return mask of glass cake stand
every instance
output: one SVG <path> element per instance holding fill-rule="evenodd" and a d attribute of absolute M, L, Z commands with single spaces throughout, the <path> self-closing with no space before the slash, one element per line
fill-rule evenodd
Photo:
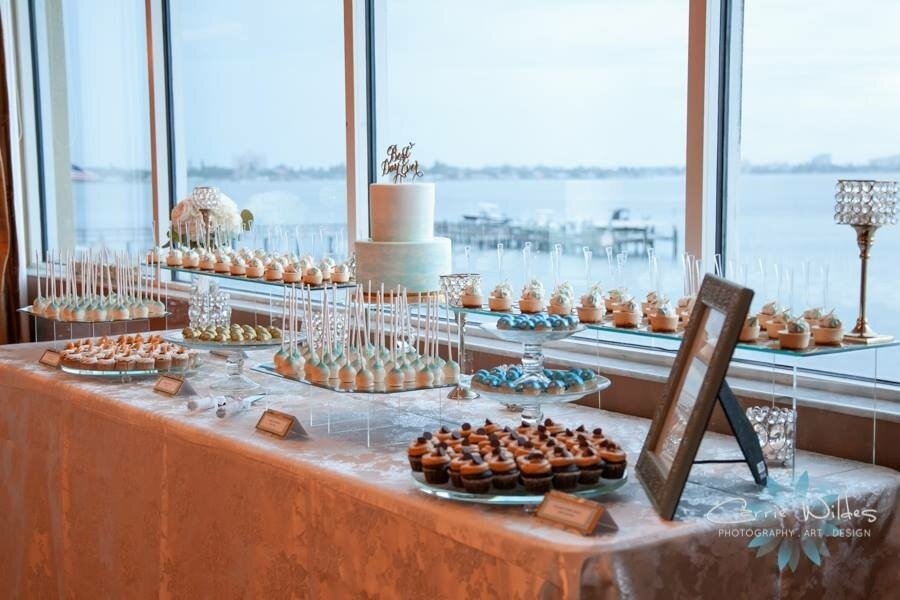
<path fill-rule="evenodd" d="M 493 505 L 514 506 L 534 506 L 539 504 L 545 499 L 543 494 L 529 494 L 523 487 L 501 492 L 493 489 L 490 493 L 481 494 L 469 493 L 463 489 L 454 487 L 449 482 L 445 484 L 431 484 L 426 482 L 423 473 L 411 472 L 414 483 L 421 492 L 440 498 L 453 501 Z M 611 493 L 621 488 L 628 482 L 627 468 L 621 479 L 600 479 L 597 484 L 591 485 L 580 484 L 575 488 L 566 492 L 579 497 L 591 498 Z"/>
<path fill-rule="evenodd" d="M 157 376 L 165 374 L 170 374 L 186 376 L 190 374 L 196 373 L 199 368 L 200 363 L 184 368 L 157 369 L 135 370 L 123 370 L 117 369 L 109 370 L 87 369 L 80 369 L 59 364 L 59 370 L 65 373 L 82 377 L 88 377 L 112 379 L 119 379 L 123 382 L 128 382 L 133 378 Z"/>

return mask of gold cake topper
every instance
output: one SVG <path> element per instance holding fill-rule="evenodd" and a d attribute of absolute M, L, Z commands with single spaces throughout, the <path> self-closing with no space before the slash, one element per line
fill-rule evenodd
<path fill-rule="evenodd" d="M 411 151 L 415 144 L 411 141 L 409 144 L 400 148 L 395 144 L 390 145 L 387 149 L 387 156 L 381 163 L 382 171 L 382 175 L 391 175 L 393 183 L 403 183 L 406 177 L 410 176 L 412 182 L 417 177 L 422 177 L 423 175 L 419 168 L 418 160 L 410 162 Z"/>

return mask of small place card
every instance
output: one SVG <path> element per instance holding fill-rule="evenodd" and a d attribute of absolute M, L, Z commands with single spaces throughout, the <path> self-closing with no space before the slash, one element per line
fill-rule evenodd
<path fill-rule="evenodd" d="M 154 391 L 173 397 L 180 393 L 185 383 L 184 378 L 176 375 L 165 374 L 160 376 L 154 386 Z"/>
<path fill-rule="evenodd" d="M 50 349 L 46 349 L 42 355 L 39 360 L 39 363 L 43 365 L 55 368 L 58 368 L 61 360 L 61 354 L 56 350 Z"/>
<path fill-rule="evenodd" d="M 298 420 L 292 415 L 271 409 L 266 409 L 256 425 L 256 429 L 275 435 L 281 438 L 286 438 L 290 434 L 303 438 L 307 438 L 308 434 Z"/>
<path fill-rule="evenodd" d="M 618 527 L 607 510 L 601 504 L 558 491 L 554 490 L 547 493 L 535 513 L 537 517 L 564 527 L 568 529 L 572 529 L 586 536 L 591 535 L 598 530 L 617 531 Z"/>

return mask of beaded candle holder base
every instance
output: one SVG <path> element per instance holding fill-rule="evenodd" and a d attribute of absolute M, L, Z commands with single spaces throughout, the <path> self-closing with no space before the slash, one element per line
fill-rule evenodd
<path fill-rule="evenodd" d="M 773 466 L 788 466 L 792 464 L 794 456 L 794 439 L 796 416 L 794 409 L 768 406 L 752 406 L 747 408 L 746 414 L 759 439 L 763 455 L 768 465 Z"/>

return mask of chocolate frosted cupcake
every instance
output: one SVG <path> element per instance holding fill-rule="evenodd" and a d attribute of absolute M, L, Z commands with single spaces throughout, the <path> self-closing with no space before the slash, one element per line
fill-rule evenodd
<path fill-rule="evenodd" d="M 554 449 L 553 453 L 549 458 L 553 475 L 553 485 L 556 489 L 565 490 L 572 489 L 576 487 L 578 483 L 580 473 L 578 468 L 575 464 L 575 460 L 572 454 L 562 445 L 557 445 Z"/>
<path fill-rule="evenodd" d="M 569 429 L 565 429 L 564 431 L 556 436 L 557 441 L 562 443 L 570 450 L 578 445 L 578 441 L 576 435 L 573 431 Z"/>
<path fill-rule="evenodd" d="M 619 479 L 623 477 L 627 462 L 627 457 L 625 452 L 616 444 L 609 440 L 607 440 L 598 447 L 598 452 L 604 463 L 602 477 L 606 479 Z"/>
<path fill-rule="evenodd" d="M 476 430 L 470 433 L 467 439 L 472 444 L 478 444 L 489 441 L 488 433 L 485 428 L 480 427 Z"/>
<path fill-rule="evenodd" d="M 484 425 L 482 427 L 486 432 L 488 434 L 494 433 L 500 430 L 501 428 L 500 426 L 488 419 L 485 419 Z"/>
<path fill-rule="evenodd" d="M 596 445 L 603 443 L 606 439 L 601 428 L 595 428 L 592 432 L 590 439 Z"/>
<path fill-rule="evenodd" d="M 543 494 L 547 492 L 551 489 L 553 478 L 552 468 L 550 463 L 540 451 L 534 451 L 517 459 L 518 465 L 521 472 L 521 478 L 526 491 L 532 494 Z"/>
<path fill-rule="evenodd" d="M 523 421 L 516 429 L 516 433 L 521 436 L 530 436 L 534 431 L 534 426 L 527 422 Z"/>
<path fill-rule="evenodd" d="M 449 476 L 451 484 L 455 487 L 462 488 L 463 484 L 461 477 L 461 472 L 462 466 L 472 461 L 472 455 L 467 453 L 458 455 L 452 458 L 449 469 Z"/>
<path fill-rule="evenodd" d="M 586 444 L 579 447 L 575 455 L 575 464 L 580 471 L 579 483 L 589 485 L 593 485 L 598 482 L 603 471 L 603 461 L 596 450 Z"/>
<path fill-rule="evenodd" d="M 526 456 L 536 449 L 534 443 L 530 440 L 524 437 L 520 437 L 508 447 L 513 453 L 516 458 Z"/>
<path fill-rule="evenodd" d="M 547 431 L 550 435 L 556 435 L 563 432 L 565 429 L 563 425 L 555 422 L 552 419 L 546 418 L 543 425 L 546 427 Z"/>
<path fill-rule="evenodd" d="M 446 445 L 440 444 L 431 452 L 420 458 L 426 482 L 433 484 L 446 484 L 449 480 L 449 467 L 451 459 L 447 451 Z"/>
<path fill-rule="evenodd" d="M 442 427 L 437 431 L 435 435 L 440 442 L 449 443 L 452 438 L 453 432 L 448 428 L 444 426 L 440 426 Z"/>
<path fill-rule="evenodd" d="M 470 461 L 462 465 L 460 470 L 463 486 L 467 492 L 471 493 L 480 494 L 486 493 L 490 489 L 493 479 L 493 475 L 489 466 L 480 455 L 477 454 L 472 456 Z"/>
<path fill-rule="evenodd" d="M 409 444 L 408 451 L 408 457 L 411 468 L 415 472 L 422 472 L 423 470 L 422 457 L 435 449 L 434 448 L 430 441 L 425 437 L 419 437 Z"/>
<path fill-rule="evenodd" d="M 512 454 L 500 447 L 495 447 L 488 458 L 488 465 L 493 474 L 493 487 L 498 490 L 507 490 L 514 489 L 517 485 L 520 473 Z"/>
<path fill-rule="evenodd" d="M 469 422 L 464 422 L 461 426 L 458 431 L 459 435 L 464 439 L 467 439 L 474 430 Z"/>

